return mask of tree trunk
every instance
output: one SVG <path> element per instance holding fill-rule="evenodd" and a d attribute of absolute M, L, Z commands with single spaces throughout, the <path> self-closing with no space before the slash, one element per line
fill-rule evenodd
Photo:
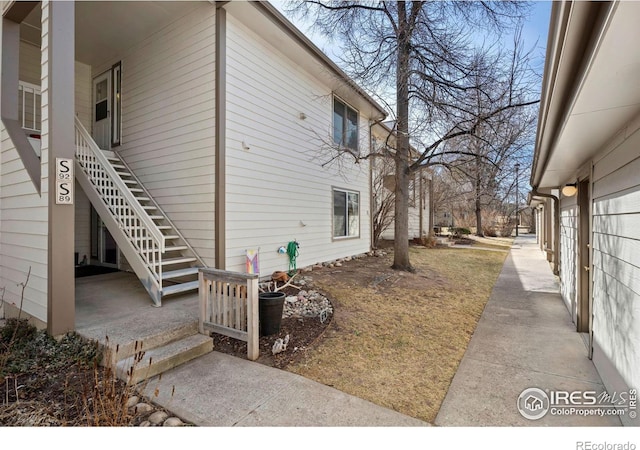
<path fill-rule="evenodd" d="M 409 179 L 409 165 L 410 153 L 408 124 L 409 120 L 409 92 L 408 88 L 409 82 L 408 70 L 409 66 L 409 38 L 405 3 L 400 1 L 398 5 L 398 48 L 396 82 L 397 86 L 397 147 L 395 155 L 395 176 L 396 180 L 395 195 L 394 251 L 393 269 L 413 272 L 414 270 L 410 263 L 409 256 L 408 221 Z"/>
<path fill-rule="evenodd" d="M 481 207 L 480 198 L 476 197 L 475 203 L 476 225 L 477 230 L 476 231 L 476 235 L 479 237 L 484 237 L 484 234 L 482 226 L 482 222 Z"/>
<path fill-rule="evenodd" d="M 480 166 L 479 155 L 476 158 L 477 165 L 476 169 L 475 192 L 475 204 L 476 226 L 476 235 L 480 237 L 484 237 L 484 234 L 482 226 L 482 219 L 481 196 L 481 187 L 480 170 Z"/>

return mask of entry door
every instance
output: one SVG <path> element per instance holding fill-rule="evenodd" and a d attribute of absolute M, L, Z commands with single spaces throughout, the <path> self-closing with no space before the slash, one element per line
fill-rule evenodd
<path fill-rule="evenodd" d="M 92 136 L 99 148 L 106 150 L 110 150 L 111 136 L 111 71 L 107 71 L 93 80 L 93 119 Z"/>
<path fill-rule="evenodd" d="M 96 258 L 99 265 L 114 267 L 118 268 L 118 248 L 115 240 L 106 227 L 93 207 L 91 207 L 91 232 L 92 250 L 91 248 L 92 258 Z"/>

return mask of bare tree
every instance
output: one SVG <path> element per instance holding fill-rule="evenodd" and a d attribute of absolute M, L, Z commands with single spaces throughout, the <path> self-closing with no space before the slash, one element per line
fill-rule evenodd
<path fill-rule="evenodd" d="M 476 49 L 472 44 L 478 30 L 491 30 L 497 37 L 505 28 L 521 21 L 528 9 L 528 3 L 515 1 L 487 2 L 426 1 L 367 1 L 308 0 L 292 3 L 293 10 L 311 20 L 316 28 L 326 35 L 339 38 L 344 46 L 343 60 L 350 75 L 373 92 L 395 91 L 395 119 L 396 149 L 393 158 L 395 167 L 394 230 L 394 269 L 413 271 L 409 258 L 408 223 L 409 189 L 412 174 L 430 166 L 448 163 L 443 157 L 447 154 L 443 143 L 460 136 L 473 135 L 482 123 L 498 121 L 507 110 L 534 104 L 537 100 L 528 97 L 528 63 L 520 49 L 516 48 L 508 55 L 491 47 Z M 476 91 L 491 108 L 478 114 L 470 102 L 472 89 Z M 421 153 L 415 159 L 410 150 L 410 138 Z M 469 154 L 469 150 L 454 149 L 455 154 Z"/>

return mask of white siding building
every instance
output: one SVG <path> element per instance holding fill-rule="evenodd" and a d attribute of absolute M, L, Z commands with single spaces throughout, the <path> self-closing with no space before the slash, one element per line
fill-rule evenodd
<path fill-rule="evenodd" d="M 20 306 L 20 285 L 31 270 L 21 309 L 33 320 L 56 335 L 74 328 L 74 266 L 85 263 L 136 272 L 157 307 L 172 295 L 194 289 L 198 266 L 245 272 L 246 250 L 259 250 L 261 276 L 289 268 L 288 258 L 277 250 L 294 241 L 299 243 L 298 267 L 366 252 L 371 248 L 370 163 L 327 165 L 327 148 L 341 146 L 365 153 L 369 150 L 371 125 L 386 116 L 382 108 L 267 2 L 43 2 L 3 2 L 2 42 L 0 190 L 0 286 L 6 287 L 4 314 L 13 315 Z M 68 205 L 57 195 L 58 158 L 75 161 L 74 202 Z"/>
<path fill-rule="evenodd" d="M 638 82 L 640 56 L 636 50 L 640 37 L 640 2 L 580 2 L 564 1 L 553 4 L 541 107 L 532 177 L 532 203 L 538 210 L 538 236 L 542 250 L 546 251 L 560 278 L 562 296 L 579 333 L 584 333 L 587 354 L 593 361 L 610 393 L 630 392 L 640 387 L 640 236 L 640 86 Z M 634 413 L 621 415 L 622 422 L 629 425 L 640 423 Z"/>

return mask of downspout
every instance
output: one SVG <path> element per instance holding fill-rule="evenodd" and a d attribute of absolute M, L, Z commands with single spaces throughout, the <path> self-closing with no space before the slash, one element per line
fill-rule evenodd
<path fill-rule="evenodd" d="M 531 193 L 532 197 L 539 196 L 537 197 L 549 198 L 554 201 L 554 221 L 553 228 L 554 226 L 553 239 L 554 240 L 553 247 L 553 271 L 554 275 L 558 275 L 559 273 L 558 265 L 559 255 L 560 222 L 559 205 L 559 197 L 549 194 L 541 193 L 537 191 L 537 187 L 534 187 Z"/>
<path fill-rule="evenodd" d="M 425 203 L 424 194 L 424 183 L 423 179 L 422 174 L 418 174 L 420 175 L 419 180 L 419 238 L 421 239 L 424 235 L 424 223 L 423 225 L 424 217 L 424 207 Z M 415 185 L 414 188 L 415 190 Z"/>
<path fill-rule="evenodd" d="M 228 2 L 216 2 L 215 35 L 215 220 L 215 268 L 225 271 L 226 265 L 226 10 L 222 7 Z"/>
<path fill-rule="evenodd" d="M 434 232 L 435 217 L 434 204 L 432 200 L 433 198 L 433 179 L 431 176 L 428 181 L 428 190 L 429 212 L 429 231 L 428 236 L 433 236 Z"/>
<path fill-rule="evenodd" d="M 369 216 L 370 216 L 369 224 L 370 232 L 370 249 L 368 250 L 373 250 L 374 228 L 373 220 L 374 216 L 374 211 L 375 203 L 374 205 L 373 178 L 373 160 L 370 160 L 369 165 L 369 178 L 370 210 Z M 373 151 L 373 143 L 372 128 L 376 122 L 374 121 L 370 121 L 369 128 L 369 154 L 371 155 Z"/>

